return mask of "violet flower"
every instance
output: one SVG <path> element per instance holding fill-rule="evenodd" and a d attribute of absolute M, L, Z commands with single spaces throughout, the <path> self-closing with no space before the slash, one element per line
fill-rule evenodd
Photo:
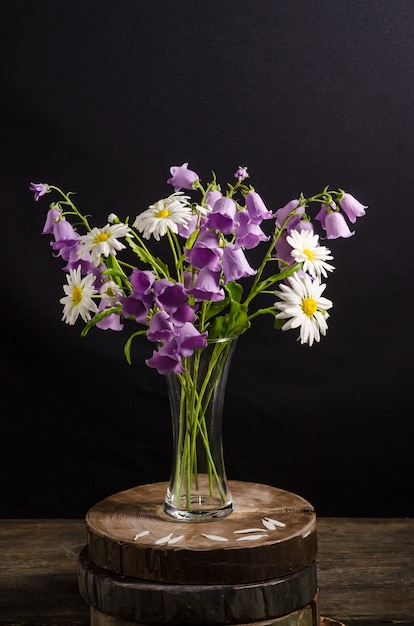
<path fill-rule="evenodd" d="M 194 245 L 190 250 L 186 249 L 185 251 L 187 259 L 193 268 L 198 269 L 202 269 L 206 267 L 214 271 L 217 271 L 221 269 L 221 265 L 220 260 L 222 256 L 222 248 L 220 248 L 218 237 L 216 233 L 207 230 L 200 233 Z"/>
<path fill-rule="evenodd" d="M 165 310 L 170 314 L 175 312 L 181 306 L 188 304 L 188 296 L 184 287 L 181 283 L 173 283 L 166 279 L 160 279 L 154 283 L 154 294 L 156 303 L 160 308 Z"/>
<path fill-rule="evenodd" d="M 195 278 L 193 286 L 187 292 L 194 297 L 198 301 L 205 301 L 209 300 L 216 302 L 224 299 L 225 295 L 223 289 L 220 285 L 220 271 L 212 271 L 210 268 L 206 267 L 199 271 Z"/>
<path fill-rule="evenodd" d="M 168 314 L 164 311 L 157 311 L 151 318 L 149 323 L 149 327 L 146 335 L 149 340 L 155 342 L 161 342 L 163 343 L 173 338 L 175 334 L 174 330 L 174 326 Z"/>
<path fill-rule="evenodd" d="M 238 180 L 240 182 L 242 181 L 249 176 L 247 170 L 247 168 L 245 167 L 240 166 L 234 175 Z"/>
<path fill-rule="evenodd" d="M 45 223 L 41 234 L 53 234 L 55 224 L 61 219 L 61 215 L 62 211 L 56 207 L 52 207 L 47 213 Z"/>
<path fill-rule="evenodd" d="M 193 187 L 193 183 L 199 180 L 199 176 L 193 171 L 188 169 L 188 162 L 180 166 L 171 166 L 170 171 L 172 177 L 167 180 L 167 183 L 172 185 L 174 187 L 174 191 L 176 192 L 183 188 L 191 190 Z"/>
<path fill-rule="evenodd" d="M 121 322 L 119 313 L 111 313 L 95 324 L 99 329 L 104 330 L 123 331 L 124 326 Z M 101 312 L 107 308 L 109 303 L 102 298 L 100 302 L 98 307 L 98 311 Z"/>
<path fill-rule="evenodd" d="M 228 244 L 223 250 L 223 254 L 222 263 L 225 283 L 237 280 L 240 278 L 254 275 L 258 272 L 250 266 L 242 249 L 234 244 Z"/>
<path fill-rule="evenodd" d="M 269 237 L 263 231 L 258 224 L 251 221 L 248 211 L 245 209 L 238 211 L 236 219 L 237 223 L 235 230 L 236 239 L 235 240 L 236 245 L 248 249 L 253 249 L 262 241 L 268 241 Z"/>
<path fill-rule="evenodd" d="M 276 220 L 276 225 L 280 228 L 282 227 L 289 214 L 294 211 L 293 215 L 289 218 L 286 224 L 286 229 L 289 231 L 295 229 L 296 225 L 302 218 L 302 216 L 305 211 L 305 207 L 301 205 L 299 199 L 295 199 L 290 201 L 283 207 L 279 209 L 275 212 Z"/>
<path fill-rule="evenodd" d="M 232 233 L 234 226 L 234 220 L 236 216 L 236 204 L 234 200 L 228 197 L 222 197 L 215 201 L 211 211 L 208 215 L 206 223 L 206 227 L 212 230 L 219 230 L 224 234 L 228 234 Z"/>
<path fill-rule="evenodd" d="M 348 193 L 344 193 L 343 198 L 339 202 L 340 207 L 344 211 L 351 223 L 355 223 L 357 218 L 365 215 L 366 213 L 365 209 L 369 207 L 359 202 L 355 197 Z"/>
<path fill-rule="evenodd" d="M 152 294 L 140 294 L 134 293 L 128 296 L 120 296 L 120 302 L 122 305 L 122 315 L 126 318 L 134 318 L 139 323 L 145 324 L 150 310 L 153 303 L 153 298 Z"/>
<path fill-rule="evenodd" d="M 355 230 L 351 232 L 342 214 L 338 211 L 333 211 L 326 214 L 324 221 L 327 239 L 347 238 L 355 234 Z"/>
<path fill-rule="evenodd" d="M 154 350 L 153 355 L 150 359 L 145 360 L 146 365 L 156 369 L 160 374 L 165 375 L 172 373 L 184 373 L 185 370 L 181 362 L 181 357 L 178 351 L 177 340 L 172 339 L 165 343 L 158 351 Z"/>
<path fill-rule="evenodd" d="M 176 339 L 179 353 L 182 357 L 186 358 L 191 356 L 197 348 L 204 348 L 207 344 L 207 332 L 200 333 L 192 323 L 188 322 L 178 331 L 180 332 L 176 335 Z"/>
<path fill-rule="evenodd" d="M 274 217 L 272 212 L 268 210 L 260 195 L 256 191 L 251 191 L 246 194 L 245 199 L 246 208 L 250 217 L 250 218 L 253 223 L 260 224 L 264 220 L 270 219 Z"/>
<path fill-rule="evenodd" d="M 145 295 L 149 294 L 154 283 L 155 279 L 154 275 L 151 271 L 147 270 L 142 270 L 135 268 L 129 278 L 134 293 L 139 294 Z"/>
<path fill-rule="evenodd" d="M 211 190 L 207 191 L 205 200 L 206 200 L 207 205 L 212 209 L 216 201 L 223 197 L 222 193 L 218 190 L 214 189 L 216 190 Z"/>
<path fill-rule="evenodd" d="M 34 183 L 30 183 L 30 191 L 34 192 L 34 198 L 36 202 L 41 196 L 42 196 L 49 192 L 49 186 L 46 184 L 40 183 L 38 184 Z"/>

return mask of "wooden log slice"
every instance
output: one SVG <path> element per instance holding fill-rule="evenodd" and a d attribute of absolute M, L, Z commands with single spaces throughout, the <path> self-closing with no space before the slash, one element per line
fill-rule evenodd
<path fill-rule="evenodd" d="M 191 585 L 160 583 L 135 579 L 113 573 L 99 567 L 88 558 L 88 546 L 85 546 L 78 559 L 78 573 L 80 594 L 91 606 L 105 614 L 140 624 L 245 624 L 288 615 L 309 605 L 317 593 L 315 562 L 299 572 L 283 578 L 262 582 L 234 585 Z"/>
<path fill-rule="evenodd" d="M 164 513 L 162 506 L 167 484 L 158 483 L 141 486 L 112 495 L 91 508 L 86 517 L 90 559 L 97 565 L 112 572 L 144 580 L 188 584 L 237 584 L 275 579 L 301 571 L 314 561 L 317 553 L 316 517 L 312 506 L 300 496 L 266 485 L 236 481 L 229 481 L 235 504 L 234 511 L 227 517 L 216 521 L 191 523 L 173 520 Z"/>
<path fill-rule="evenodd" d="M 345 626 L 332 620 L 325 622 L 317 620 L 315 608 L 315 600 L 304 608 L 279 618 L 262 620 L 238 625 L 236 626 Z M 141 623 L 125 620 L 105 614 L 91 606 L 90 617 L 90 626 L 148 626 Z"/>

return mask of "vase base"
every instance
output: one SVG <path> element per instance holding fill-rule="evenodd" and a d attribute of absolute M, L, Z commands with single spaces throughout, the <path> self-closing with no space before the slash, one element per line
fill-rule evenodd
<path fill-rule="evenodd" d="M 220 499 L 213 497 L 200 496 L 200 497 L 195 496 L 190 499 L 189 506 L 186 506 L 186 501 L 184 497 L 182 500 L 182 508 L 178 507 L 170 502 L 168 492 L 163 507 L 164 512 L 170 517 L 178 521 L 197 522 L 211 521 L 221 519 L 229 515 L 233 510 L 233 501 L 223 504 Z"/>

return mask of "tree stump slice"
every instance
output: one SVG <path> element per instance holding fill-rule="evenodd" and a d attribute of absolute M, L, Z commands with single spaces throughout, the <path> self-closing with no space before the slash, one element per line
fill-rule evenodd
<path fill-rule="evenodd" d="M 317 593 L 316 580 L 316 566 L 315 562 L 299 572 L 280 579 L 254 583 L 235 585 L 200 584 L 193 585 L 171 584 L 139 580 L 112 573 L 97 566 L 88 558 L 87 545 L 81 553 L 78 561 L 80 588 L 81 594 L 90 605 L 105 615 L 110 615 L 134 624 L 245 624 L 287 616 L 310 605 Z"/>
<path fill-rule="evenodd" d="M 142 580 L 166 583 L 191 584 L 239 584 L 278 579 L 304 570 L 315 561 L 317 552 L 316 517 L 313 507 L 300 496 L 271 486 L 238 481 L 229 481 L 235 505 L 232 513 L 223 519 L 206 522 L 185 522 L 172 520 L 162 510 L 167 483 L 148 484 L 114 494 L 92 507 L 86 515 L 88 538 L 88 557 L 96 566 L 114 573 Z M 265 528 L 266 518 L 277 521 L 273 528 Z"/>
<path fill-rule="evenodd" d="M 315 618 L 315 610 L 316 600 L 310 605 L 308 605 L 302 609 L 294 612 L 289 615 L 274 619 L 268 620 L 269 619 L 242 624 L 238 626 L 345 626 L 338 622 L 321 617 L 319 623 Z M 92 608 L 90 626 L 148 626 L 144 624 L 121 619 L 107 615 L 96 609 Z"/>

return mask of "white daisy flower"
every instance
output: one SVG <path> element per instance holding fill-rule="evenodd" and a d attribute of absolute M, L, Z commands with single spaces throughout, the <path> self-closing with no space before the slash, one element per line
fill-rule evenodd
<path fill-rule="evenodd" d="M 85 323 L 91 319 L 91 313 L 97 313 L 98 309 L 92 297 L 97 292 L 93 285 L 96 277 L 92 274 L 88 274 L 82 278 L 81 275 L 80 266 L 75 269 L 71 269 L 67 277 L 68 284 L 63 286 L 66 296 L 60 299 L 60 303 L 64 305 L 62 321 L 70 325 L 74 325 L 79 315 L 81 316 Z"/>
<path fill-rule="evenodd" d="M 287 319 L 287 322 L 282 326 L 282 330 L 287 330 L 300 327 L 300 340 L 302 344 L 307 343 L 311 346 L 314 341 L 319 342 L 320 338 L 320 334 L 326 335 L 327 325 L 326 321 L 329 316 L 327 310 L 333 306 L 333 302 L 321 296 L 326 286 L 320 283 L 318 278 L 312 279 L 309 275 L 296 273 L 288 279 L 290 286 L 281 283 L 280 290 L 275 292 L 276 296 L 280 296 L 281 300 L 273 305 L 280 311 L 276 316 L 277 319 Z"/>
<path fill-rule="evenodd" d="M 89 251 L 93 264 L 98 267 L 101 261 L 101 256 L 106 257 L 110 255 L 116 256 L 117 251 L 124 249 L 126 246 L 119 241 L 118 239 L 127 235 L 130 229 L 127 225 L 121 223 L 117 224 L 108 224 L 102 228 L 96 227 L 86 234 L 80 237 L 80 242 L 79 257 L 84 258 Z"/>
<path fill-rule="evenodd" d="M 120 296 L 123 296 L 124 294 L 122 290 L 116 282 L 112 280 L 109 280 L 104 283 L 100 289 L 100 293 L 103 300 L 104 300 L 111 305 L 116 305 L 119 301 Z"/>
<path fill-rule="evenodd" d="M 136 217 L 133 226 L 142 234 L 144 239 L 150 239 L 152 234 L 157 241 L 165 235 L 168 229 L 177 234 L 178 230 L 177 225 L 187 226 L 192 217 L 192 211 L 188 196 L 184 196 L 182 192 L 177 192 L 164 199 L 160 200 Z"/>
<path fill-rule="evenodd" d="M 321 276 L 327 277 L 327 272 L 335 270 L 335 267 L 325 261 L 334 259 L 329 248 L 319 245 L 319 236 L 310 231 L 306 230 L 297 231 L 293 230 L 287 238 L 287 242 L 293 247 L 291 254 L 295 261 L 303 263 L 303 270 L 315 277 L 321 278 Z"/>

